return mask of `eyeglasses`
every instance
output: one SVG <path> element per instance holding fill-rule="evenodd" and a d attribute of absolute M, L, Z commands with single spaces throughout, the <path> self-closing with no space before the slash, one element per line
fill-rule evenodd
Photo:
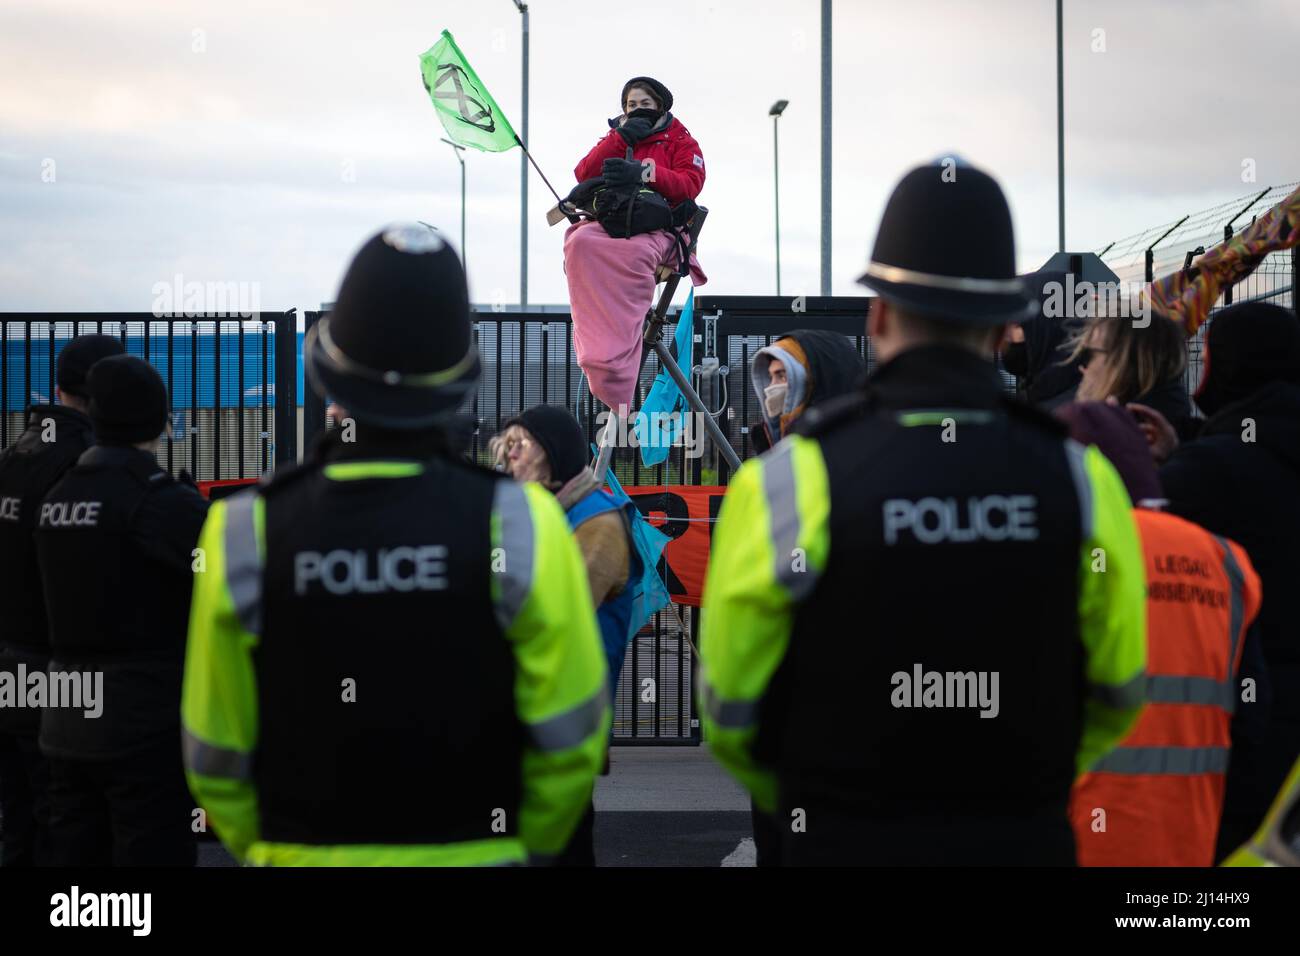
<path fill-rule="evenodd" d="M 533 439 L 530 437 L 512 437 L 506 440 L 504 447 L 507 456 L 512 455 L 516 449 L 522 454 L 531 450 L 533 446 Z"/>
<path fill-rule="evenodd" d="M 1080 367 L 1088 367 L 1095 356 L 1100 355 L 1107 354 L 1108 350 L 1100 349 L 1090 347 L 1086 347 L 1080 350 Z"/>

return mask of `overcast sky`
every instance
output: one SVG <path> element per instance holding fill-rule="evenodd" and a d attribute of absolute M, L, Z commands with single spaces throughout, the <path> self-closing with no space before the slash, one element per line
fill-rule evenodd
<path fill-rule="evenodd" d="M 262 309 L 313 308 L 333 297 L 349 256 L 376 227 L 393 220 L 423 219 L 459 243 L 460 169 L 420 81 L 418 58 L 446 27 L 520 133 L 520 18 L 511 0 L 311 0 L 5 0 L 0 8 L 0 310 L 149 311 L 158 282 L 257 282 Z M 775 292 L 771 103 L 790 100 L 780 128 L 783 292 L 817 294 L 819 258 L 819 2 L 815 0 L 656 0 L 654 4 L 532 0 L 530 149 L 561 194 L 572 185 L 575 162 L 605 133 L 626 78 L 648 73 L 673 90 L 676 115 L 701 143 L 709 176 L 700 199 L 712 212 L 700 250 L 710 293 L 767 294 Z M 1065 23 L 1067 246 L 1081 251 L 1268 185 L 1300 179 L 1300 135 L 1296 131 L 1300 3 L 1295 0 L 1067 0 Z M 834 18 L 834 293 L 854 294 L 888 192 L 908 167 L 953 152 L 998 176 L 1013 206 L 1021 268 L 1034 269 L 1057 248 L 1054 4 L 1051 0 L 836 0 Z M 519 301 L 519 152 L 468 154 L 468 265 L 474 301 Z M 554 201 L 536 174 L 529 173 L 529 301 L 566 303 L 560 227 L 548 228 L 543 215 Z"/>

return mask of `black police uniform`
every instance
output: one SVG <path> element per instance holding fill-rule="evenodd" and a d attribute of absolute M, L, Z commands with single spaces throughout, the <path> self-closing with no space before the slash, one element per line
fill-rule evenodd
<path fill-rule="evenodd" d="M 830 556 L 814 597 L 799 604 L 788 653 L 771 684 L 757 753 L 778 769 L 782 820 L 797 806 L 816 816 L 818 825 L 784 842 L 785 862 L 794 865 L 851 859 L 907 861 L 977 859 L 993 864 L 1073 865 L 1074 845 L 1066 810 L 1082 728 L 1085 651 L 1079 635 L 1078 584 L 1083 517 L 1067 452 L 1065 427 L 1041 412 L 1008 400 L 993 364 L 964 350 L 932 346 L 911 349 L 880 368 L 867 391 L 811 410 L 795 429 L 819 441 L 829 478 Z M 966 500 L 1013 492 L 1036 500 L 1037 540 L 897 545 L 884 551 L 881 502 L 896 499 Z M 1001 714 L 997 720 L 940 720 L 923 711 L 903 720 L 886 693 L 861 694 L 854 720 L 844 720 L 845 696 L 827 690 L 847 683 L 889 687 L 890 675 L 922 662 L 927 669 L 966 671 L 972 661 L 1001 676 Z M 960 442 L 939 442 L 934 427 L 909 427 L 899 414 L 915 408 L 941 408 L 961 432 Z M 826 637 L 844 633 L 844 622 L 870 619 L 863 634 L 827 646 Z M 1000 569 L 1014 598 L 988 591 L 990 565 Z"/>
<path fill-rule="evenodd" d="M 48 628 L 33 533 L 41 499 L 94 442 L 89 417 L 67 406 L 44 405 L 31 408 L 28 426 L 21 436 L 0 454 L 0 581 L 5 582 L 6 596 L 0 620 L 0 670 L 22 693 L 21 675 L 45 671 L 48 661 Z M 32 865 L 38 861 L 46 814 L 46 765 L 37 745 L 40 710 L 23 706 L 0 706 L 0 805 L 4 826 L 3 866 Z"/>
<path fill-rule="evenodd" d="M 514 706 L 514 655 L 492 604 L 490 524 L 500 474 L 435 453 L 422 460 L 422 473 L 397 482 L 380 478 L 332 481 L 322 472 L 327 460 L 367 459 L 382 451 L 362 442 L 334 445 L 316 462 L 276 476 L 259 494 L 265 505 L 266 564 L 263 571 L 262 634 L 312 636 L 311 640 L 263 640 L 255 651 L 259 737 L 253 777 L 258 795 L 261 840 L 290 844 L 449 844 L 483 838 L 482 807 L 513 806 L 520 800 L 524 734 Z M 373 784 L 392 775 L 401 766 L 404 788 L 422 796 L 421 813 L 392 813 L 391 793 Z M 373 556 L 405 552 L 399 571 L 437 576 L 414 588 L 413 578 L 390 582 Z M 363 691 L 349 706 L 340 707 L 340 678 L 352 678 Z M 438 760 L 411 760 L 432 741 L 447 743 Z M 332 561 L 339 552 L 372 556 L 362 563 Z M 422 621 L 430 628 L 425 639 L 412 640 L 412 629 Z M 312 555 L 322 562 L 316 576 L 307 571 Z M 455 501 L 456 508 L 428 507 L 434 501 Z M 423 549 L 405 547 L 412 541 L 439 543 Z M 506 834 L 514 836 L 516 823 L 509 819 Z"/>
<path fill-rule="evenodd" d="M 102 673 L 101 716 L 89 717 L 82 709 L 47 708 L 42 717 L 40 745 L 50 762 L 50 857 L 53 864 L 194 864 L 196 851 L 191 814 L 194 805 L 184 780 L 181 758 L 179 703 L 195 547 L 208 505 L 192 485 L 172 479 L 150 452 L 133 447 L 100 444 L 88 450 L 45 498 L 38 519 L 36 540 L 50 624 L 51 672 Z"/>

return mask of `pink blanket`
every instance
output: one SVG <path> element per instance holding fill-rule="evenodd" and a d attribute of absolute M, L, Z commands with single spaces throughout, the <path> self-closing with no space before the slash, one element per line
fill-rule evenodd
<path fill-rule="evenodd" d="M 563 249 L 571 307 L 576 358 L 587 377 L 591 393 L 624 416 L 634 400 L 641 355 L 641 338 L 645 314 L 651 308 L 656 285 L 655 271 L 663 263 L 676 264 L 676 241 L 668 232 L 658 231 L 627 238 L 612 238 L 593 220 L 570 225 L 565 235 Z M 694 255 L 689 262 L 692 285 L 703 285 L 707 280 Z"/>

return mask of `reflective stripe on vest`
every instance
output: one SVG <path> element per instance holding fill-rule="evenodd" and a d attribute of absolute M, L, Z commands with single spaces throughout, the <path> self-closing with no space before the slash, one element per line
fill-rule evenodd
<path fill-rule="evenodd" d="M 1126 774 L 1196 775 L 1210 773 L 1225 773 L 1228 767 L 1229 749 L 1225 747 L 1119 747 L 1106 755 L 1093 767 L 1093 771 Z"/>
<path fill-rule="evenodd" d="M 254 511 L 258 499 L 255 493 L 250 492 L 229 497 L 225 506 L 224 544 L 226 581 L 238 619 L 245 630 L 254 635 L 261 636 L 262 606 L 262 562 L 257 543 Z"/>
<path fill-rule="evenodd" d="M 1147 677 L 1147 701 L 1153 704 L 1209 706 L 1218 708 L 1230 715 L 1235 711 L 1236 695 L 1235 666 L 1244 620 L 1245 584 L 1244 575 L 1227 540 L 1215 534 L 1214 538 L 1223 551 L 1222 566 L 1229 585 L 1229 648 L 1225 680 L 1201 676 L 1158 674 Z M 1133 747 L 1120 745 L 1100 760 L 1093 770 L 1123 774 L 1188 774 L 1226 773 L 1230 749 L 1223 747 Z"/>
<path fill-rule="evenodd" d="M 801 521 L 797 498 L 797 484 L 793 459 L 793 446 L 787 442 L 779 445 L 761 459 L 763 466 L 763 487 L 769 513 L 770 535 L 774 550 L 774 577 L 788 592 L 794 601 L 801 601 L 809 595 L 819 576 L 810 568 L 795 570 L 793 556 L 799 540 Z"/>
<path fill-rule="evenodd" d="M 534 571 L 534 531 L 530 506 L 523 487 L 512 481 L 498 481 L 495 488 L 493 510 L 499 521 L 500 534 L 499 545 L 505 558 L 500 577 L 500 599 L 495 609 L 498 621 L 503 630 L 508 629 L 515 619 L 532 590 Z"/>

